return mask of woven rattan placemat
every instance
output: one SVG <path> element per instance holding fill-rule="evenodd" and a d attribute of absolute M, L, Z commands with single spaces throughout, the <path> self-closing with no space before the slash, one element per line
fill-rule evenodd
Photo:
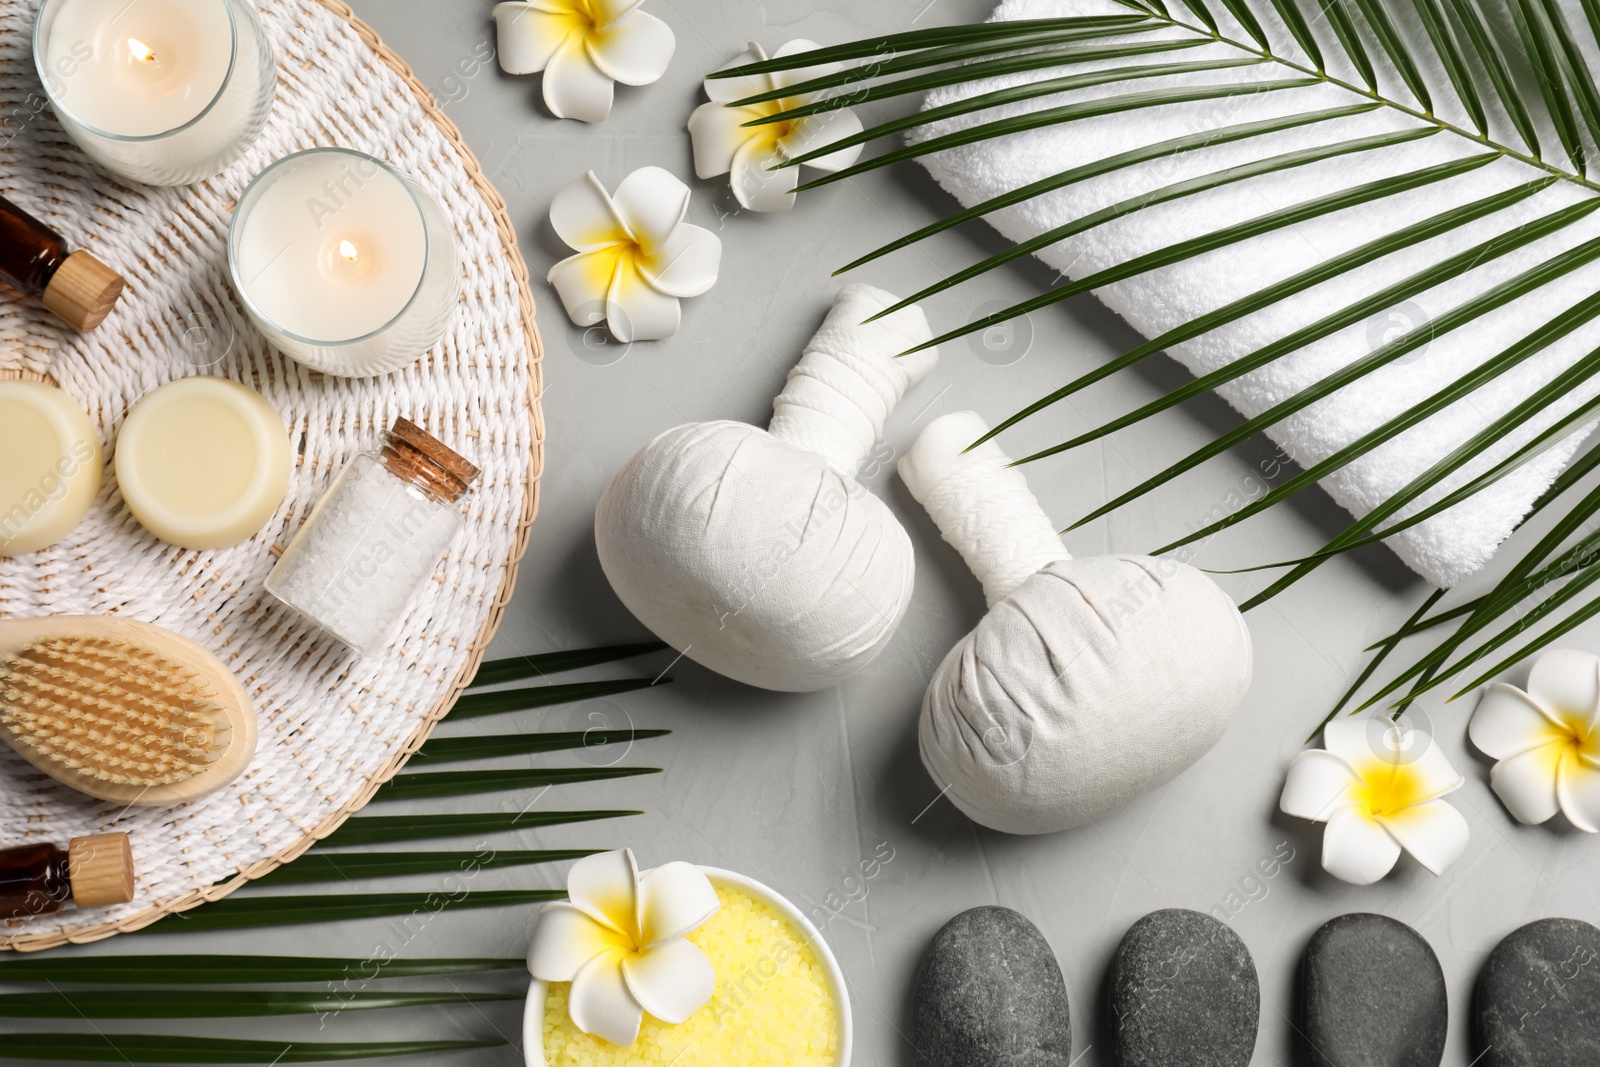
<path fill-rule="evenodd" d="M 162 544 L 137 526 L 109 474 L 88 520 L 57 547 L 0 563 L 0 616 L 108 612 L 158 623 L 208 646 L 234 670 L 255 701 L 261 728 L 257 757 L 241 779 L 210 797 L 180 808 L 122 810 L 59 787 L 0 744 L 0 847 L 116 829 L 131 833 L 138 872 L 137 898 L 127 906 L 83 912 L 74 909 L 0 928 L 0 948 L 36 949 L 103 938 L 216 898 L 292 859 L 362 806 L 423 741 L 474 673 L 508 599 L 537 508 L 542 458 L 540 347 L 528 277 L 503 203 L 453 125 L 402 61 L 338 0 L 260 0 L 261 15 L 280 60 L 277 99 L 267 127 L 245 156 L 217 178 L 178 190 L 122 186 L 94 166 L 68 141 L 45 104 L 29 51 L 35 0 L 0 5 L 0 191 L 127 275 L 129 289 L 111 319 L 95 333 L 79 336 L 9 290 L 0 291 L 0 374 L 49 378 L 81 402 L 98 427 L 109 459 L 116 431 L 130 405 L 151 388 L 191 373 L 216 373 L 259 388 L 284 416 L 299 456 L 287 499 L 265 530 L 235 549 L 196 553 Z M 243 319 L 226 282 L 225 235 L 235 199 L 253 174 L 289 151 L 337 144 L 370 152 L 416 177 L 453 219 L 461 260 L 460 308 L 445 339 L 411 369 L 376 380 L 323 379 L 270 349 Z M 354 454 L 370 449 L 397 414 L 411 418 L 470 456 L 484 472 L 466 507 L 466 525 L 386 654 L 364 661 L 296 620 L 261 591 L 263 578 L 330 481 Z"/>

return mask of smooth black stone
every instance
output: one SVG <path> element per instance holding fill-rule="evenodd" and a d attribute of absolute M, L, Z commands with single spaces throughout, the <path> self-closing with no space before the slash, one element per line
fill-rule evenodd
<path fill-rule="evenodd" d="M 1594 1067 L 1600 1063 L 1600 929 L 1576 919 L 1552 918 L 1529 923 L 1509 935 L 1492 951 L 1479 977 L 1474 1000 L 1474 1034 L 1479 1067 Z"/>
<path fill-rule="evenodd" d="M 917 979 L 911 1039 L 922 1060 L 936 1067 L 1069 1067 L 1072 1042 L 1069 1005 L 1062 973 L 1052 950 L 1039 930 L 1021 914 L 1003 907 L 985 906 L 960 913 L 937 933 L 923 959 Z"/>
<path fill-rule="evenodd" d="M 1408 925 L 1382 915 L 1359 913 L 1336 917 L 1316 931 L 1302 956 L 1300 1006 L 1303 1061 L 1313 1067 L 1438 1067 L 1443 1057 L 1447 1031 L 1448 999 L 1442 968 L 1428 942 Z"/>
<path fill-rule="evenodd" d="M 1171 908 L 1153 913 L 1136 922 L 1123 937 L 1111 967 L 1109 1005 L 1114 1033 L 1114 1054 L 1117 1067 L 1247 1067 L 1252 1057 L 1259 1023 L 1260 987 L 1253 961 L 1245 945 L 1229 927 L 1207 914 Z"/>

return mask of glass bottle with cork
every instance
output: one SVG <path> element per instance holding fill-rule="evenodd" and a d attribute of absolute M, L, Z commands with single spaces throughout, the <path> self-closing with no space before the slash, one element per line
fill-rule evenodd
<path fill-rule="evenodd" d="M 378 452 L 360 454 L 340 473 L 268 576 L 265 589 L 276 598 L 362 655 L 375 655 L 384 648 L 419 588 L 430 578 L 462 525 L 460 501 L 480 475 L 477 467 L 406 418 L 397 418 Z"/>
<path fill-rule="evenodd" d="M 97 327 L 116 304 L 124 287 L 124 278 L 87 251 L 71 251 L 62 236 L 6 198 L 0 196 L 0 279 L 28 296 L 39 298 L 46 309 L 81 332 Z"/>
<path fill-rule="evenodd" d="M 52 913 L 71 902 L 81 909 L 131 902 L 134 894 L 134 872 L 130 841 L 126 833 L 117 832 L 73 838 L 65 849 L 53 843 L 28 844 L 0 851 L 0 921 Z"/>

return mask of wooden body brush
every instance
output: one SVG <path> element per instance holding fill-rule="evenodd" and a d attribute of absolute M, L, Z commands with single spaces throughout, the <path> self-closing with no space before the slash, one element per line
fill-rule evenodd
<path fill-rule="evenodd" d="M 217 658 L 193 642 L 157 625 L 102 616 L 56 616 L 0 621 L 0 734 L 30 763 L 65 784 L 99 799 L 143 806 L 179 803 L 204 795 L 232 781 L 252 759 L 256 743 L 256 721 L 248 696 L 233 675 Z"/>

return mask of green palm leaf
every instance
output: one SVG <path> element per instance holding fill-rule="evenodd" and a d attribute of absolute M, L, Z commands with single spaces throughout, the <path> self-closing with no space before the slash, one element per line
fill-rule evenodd
<path fill-rule="evenodd" d="M 1378 90 L 1378 84 L 1375 70 L 1357 29 L 1349 14 L 1344 9 L 1340 0 L 1318 0 L 1321 10 L 1347 57 L 1355 67 L 1365 86 L 1375 94 Z"/>
<path fill-rule="evenodd" d="M 1159 203 L 1165 203 L 1266 174 L 1282 172 L 1345 155 L 1374 151 L 1434 135 L 1437 131 L 1421 128 L 1354 139 L 1291 152 L 1174 183 L 1105 207 L 1022 242 L 927 287 L 870 316 L 866 321 L 875 321 L 997 267 L 1108 222 Z M 1276 220 L 1292 217 L 1295 222 L 1413 188 L 1411 176 L 1371 184 L 1284 209 L 1288 214 L 1264 217 L 1271 229 L 1290 224 Z M 1245 224 L 1251 236 L 1261 233 L 1262 219 Z M 1210 233 L 1196 241 L 1215 242 L 1218 236 Z M 1448 164 L 1447 176 L 1455 176 L 1457 164 Z"/>
<path fill-rule="evenodd" d="M 25 993 L 0 995 L 0 1018 L 135 1019 L 244 1017 L 336 1013 L 348 1010 L 372 1010 L 525 999 L 525 994 L 514 993 L 412 992 L 347 992 L 227 991 L 194 989 L 179 991 L 120 990 Z"/>
<path fill-rule="evenodd" d="M 1515 87 L 1504 56 L 1472 0 L 1449 0 L 1452 10 L 1463 29 L 1491 83 L 1529 153 L 1536 158 L 1540 153 L 1540 143 L 1532 116 Z"/>
<path fill-rule="evenodd" d="M 482 664 L 473 678 L 472 687 L 480 687 L 567 671 L 639 656 L 666 649 L 667 644 L 657 641 L 650 641 L 498 659 Z"/>
<path fill-rule="evenodd" d="M 70 1060 L 84 1062 L 187 1064 L 239 1063 L 246 1064 L 302 1063 L 428 1054 L 505 1046 L 504 1040 L 480 1041 L 293 1042 L 216 1038 L 179 1037 L 143 1034 L 73 1034 L 21 1033 L 8 1035 L 0 1044 L 0 1057 L 16 1059 Z"/>
<path fill-rule="evenodd" d="M 1296 0 L 1272 0 L 1273 6 L 1297 43 L 1311 61 L 1313 67 L 1319 71 L 1324 69 L 1325 63 L 1320 45 Z M 1270 50 L 1269 46 L 1263 42 L 1261 47 Z"/>
<path fill-rule="evenodd" d="M 1442 6 L 1442 0 L 1413 0 L 1414 6 L 1444 67 L 1458 98 L 1469 115 L 1478 134 L 1487 135 L 1489 131 L 1487 115 L 1473 75 L 1467 63 L 1456 32 Z"/>
<path fill-rule="evenodd" d="M 1364 375 L 1412 351 L 1439 335 L 1495 310 L 1600 256 L 1600 248 L 1592 241 L 1494 287 L 1434 321 L 1427 332 L 1413 331 L 1383 346 L 1273 406 L 1089 514 L 1070 529 L 1096 518 L 1197 466 Z M 1307 333 L 1319 334 L 1337 321 L 1346 326 L 1393 302 L 1384 294 L 1405 291 L 1431 277 L 1454 277 L 1481 262 L 1561 228 L 1566 222 L 1553 215 L 1517 228 L 1400 283 L 1376 297 L 1362 301 L 1291 336 L 1295 338 Z M 1284 339 L 1244 359 L 1261 362 L 1264 352 L 1276 357 L 1306 341 Z M 1060 450 L 1060 446 L 1026 459 L 1030 460 Z"/>
<path fill-rule="evenodd" d="M 359 816 L 349 819 L 325 840 L 312 847 L 318 849 L 339 846 L 386 844 L 450 837 L 477 836 L 576 823 L 642 815 L 642 811 L 626 810 L 530 811 L 462 814 L 432 814 L 397 816 Z"/>
<path fill-rule="evenodd" d="M 1158 54 L 1204 46 L 1210 42 L 1199 40 L 1163 40 L 1090 49 L 1048 49 L 1023 53 L 888 82 L 845 95 L 827 97 L 743 122 L 744 127 L 757 127 L 904 95 L 924 93 L 940 87 L 965 83 L 975 76 L 996 77 L 1087 62 Z M 1123 67 L 1048 80 L 1031 85 L 1032 96 L 1141 78 L 1199 72 L 1255 64 L 1256 60 L 1241 59 L 1229 61 Z M 798 94 L 804 87 L 786 87 L 733 102 L 730 106 L 743 106 Z"/>
<path fill-rule="evenodd" d="M 1240 124 L 1183 136 L 1090 162 L 979 203 L 895 240 L 855 260 L 834 272 L 840 274 L 963 223 L 1058 189 L 1146 162 L 1307 125 L 1370 112 L 1379 104 L 1355 104 L 1347 106 Z"/>
<path fill-rule="evenodd" d="M 496 850 L 487 848 L 474 852 L 443 851 L 388 853 L 312 852 L 250 883 L 254 885 L 276 885 L 350 881 L 358 878 L 389 877 L 429 873 L 472 872 L 477 870 L 531 865 L 579 859 L 599 851 L 590 849 L 540 850 Z"/>
<path fill-rule="evenodd" d="M 672 683 L 670 678 L 663 677 L 655 679 L 635 678 L 546 685 L 520 689 L 466 694 L 458 700 L 447 718 L 452 722 L 494 714 L 532 709 L 592 699 L 645 689 Z"/>
<path fill-rule="evenodd" d="M 1429 398 L 1410 407 L 1320 463 L 1314 464 L 1243 508 L 1158 550 L 1158 554 L 1189 544 L 1265 510 L 1317 480 L 1406 431 L 1545 349 L 1550 344 L 1600 315 L 1600 293 L 1576 305 Z M 1469 315 L 1460 309 L 1435 321 L 1437 332 L 1444 333 L 1482 312 Z M 1586 263 L 1600 257 L 1600 239 L 1581 247 L 1587 254 Z M 1403 338 L 1394 343 L 1399 350 L 1410 351 Z M 1261 602 L 1259 596 L 1246 602 L 1251 607 Z"/>
<path fill-rule="evenodd" d="M 1410 174 L 1380 180 L 1307 201 L 1234 226 L 1195 237 L 1143 255 L 1075 281 L 1054 288 L 1041 295 L 975 320 L 985 328 L 1095 289 L 1226 246 L 1312 218 L 1353 207 L 1454 177 L 1493 162 L 1494 156 L 1476 156 L 1433 166 Z M 969 327 L 945 333 L 908 351 L 916 351 L 944 344 L 971 331 Z M 1019 463 L 1030 462 L 1084 442 L 1080 439 L 1024 458 Z M 1369 309 L 1351 322 L 1386 306 L 1374 297 L 1358 305 Z M 1292 350 L 1286 339 L 1271 346 L 1280 355 Z M 1455 273 L 1465 273 L 1469 265 L 1455 268 Z M 1225 373 L 1235 364 L 1214 373 Z"/>
<path fill-rule="evenodd" d="M 1324 261 L 1282 281 L 1175 328 L 1088 373 L 994 426 L 977 443 L 990 439 L 1007 428 L 1090 385 L 1184 341 L 1189 340 L 1365 264 L 1484 218 L 1549 187 L 1558 179 L 1546 177 L 1445 212 Z"/>
<path fill-rule="evenodd" d="M 634 741 L 669 735 L 672 731 L 663 729 L 628 729 L 569 731 L 524 734 L 431 738 L 408 761 L 410 765 L 493 758 L 514 755 L 581 749 L 597 750 L 613 745 L 626 746 Z"/>
<path fill-rule="evenodd" d="M 913 70 L 1013 52 L 1020 47 L 1033 48 L 1105 39 L 1105 29 L 1080 29 L 1034 31 L 1023 38 L 983 39 L 929 48 L 897 55 L 891 59 L 876 58 L 870 63 L 833 72 L 734 100 L 729 106 L 744 107 L 775 100 L 826 93 L 835 89 Z M 1122 45 L 1095 51 L 1103 53 L 1096 58 L 1114 58 L 1119 55 L 1136 54 L 1140 46 L 1126 44 L 1127 35 L 1165 29 L 1159 23 L 1145 22 L 1117 30 L 1117 36 Z M 863 98 L 854 92 L 835 96 L 839 107 L 859 102 Z M 1071 54 L 1078 59 L 1083 52 Z"/>
<path fill-rule="evenodd" d="M 1383 6 L 1378 0 L 1354 0 L 1383 49 L 1398 70 L 1403 81 L 1421 105 L 1424 111 L 1431 111 L 1433 106 L 1429 90 L 1408 47 Z"/>
<path fill-rule="evenodd" d="M 374 801 L 451 797 L 498 791 L 524 789 L 622 778 L 662 772 L 660 768 L 644 767 L 583 767 L 495 770 L 399 774 L 378 789 Z"/>
<path fill-rule="evenodd" d="M 1224 99 L 1284 91 L 1317 84 L 1314 78 L 1294 78 L 1260 82 L 1210 85 L 1130 93 L 1046 109 L 981 124 L 879 155 L 797 186 L 800 191 L 840 181 L 877 169 L 968 144 L 980 143 L 993 137 L 1098 117 L 1184 103 Z M 906 120 L 897 120 L 828 144 L 825 151 L 820 150 L 791 157 L 780 166 L 797 166 L 852 144 L 865 143 L 868 133 L 880 130 L 891 132 L 920 125 L 940 109 L 931 109 Z M 976 109 L 965 101 L 946 106 L 953 115 Z M 1032 96 L 1024 87 L 1016 92 L 1021 100 Z"/>
<path fill-rule="evenodd" d="M 273 896 L 236 893 L 187 912 L 167 916 L 146 929 L 166 934 L 340 921 L 401 915 L 425 917 L 448 910 L 512 906 L 566 899 L 563 890 L 456 890 L 450 891 L 301 896 Z"/>
<path fill-rule="evenodd" d="M 69 956 L 53 953 L 0 964 L 1 981 L 9 984 L 38 983 L 169 985 L 268 984 L 301 982 L 333 983 L 351 980 L 437 976 L 523 969 L 523 958 L 398 958 L 390 959 L 231 955 L 139 955 Z"/>

